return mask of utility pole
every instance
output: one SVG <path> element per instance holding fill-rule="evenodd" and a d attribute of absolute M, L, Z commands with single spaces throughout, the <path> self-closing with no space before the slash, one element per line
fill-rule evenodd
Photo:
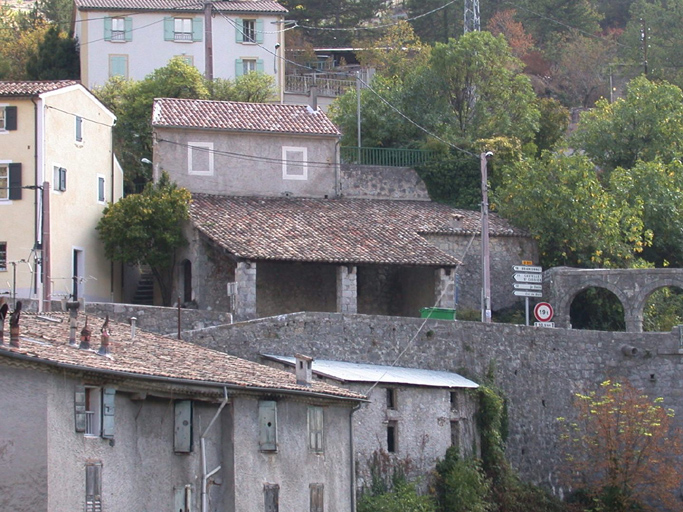
<path fill-rule="evenodd" d="M 481 302 L 482 314 L 481 321 L 487 323 L 491 323 L 491 291 L 490 268 L 489 229 L 489 221 L 488 212 L 489 208 L 488 197 L 488 185 L 487 166 L 488 160 L 493 154 L 491 151 L 481 153 L 480 157 L 481 171 L 481 189 L 482 193 L 481 214 L 481 239 L 482 261 L 482 304 Z"/>
<path fill-rule="evenodd" d="M 213 5 L 211 1 L 207 1 L 204 5 L 204 31 L 205 53 L 205 76 L 206 80 L 212 81 L 214 77 L 213 70 L 213 51 L 212 28 L 212 11 Z"/>
<path fill-rule="evenodd" d="M 479 0 L 465 0 L 464 5 L 464 33 L 480 31 L 480 17 Z"/>

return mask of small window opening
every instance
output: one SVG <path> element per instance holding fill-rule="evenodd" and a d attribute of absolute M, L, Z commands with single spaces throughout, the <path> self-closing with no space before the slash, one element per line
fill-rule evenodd
<path fill-rule="evenodd" d="M 396 409 L 396 389 L 392 388 L 386 388 L 386 397 L 387 409 Z"/>
<path fill-rule="evenodd" d="M 387 453 L 396 453 L 397 449 L 397 426 L 396 422 L 389 422 L 387 429 Z"/>

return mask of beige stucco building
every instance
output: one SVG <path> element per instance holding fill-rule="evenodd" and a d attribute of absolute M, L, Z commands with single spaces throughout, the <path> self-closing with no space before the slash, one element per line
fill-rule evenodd
<path fill-rule="evenodd" d="M 112 129 L 117 118 L 86 89 L 76 81 L 46 81 L 42 82 L 0 82 L 0 211 L 3 221 L 0 225 L 0 291 L 17 298 L 37 300 L 41 309 L 48 309 L 49 301 L 74 296 L 91 301 L 118 300 L 119 292 L 113 266 L 105 257 L 95 227 L 108 203 L 117 201 L 123 194 L 123 174 L 114 157 L 112 146 Z"/>

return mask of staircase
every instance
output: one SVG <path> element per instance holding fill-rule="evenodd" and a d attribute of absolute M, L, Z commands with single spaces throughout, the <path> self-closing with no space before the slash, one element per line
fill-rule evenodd
<path fill-rule="evenodd" d="M 154 279 L 150 268 L 145 265 L 140 265 L 140 275 L 135 294 L 133 298 L 133 304 L 144 305 L 154 305 Z"/>

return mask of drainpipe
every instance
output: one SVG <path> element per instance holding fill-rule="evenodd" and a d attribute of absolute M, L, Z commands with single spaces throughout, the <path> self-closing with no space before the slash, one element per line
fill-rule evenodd
<path fill-rule="evenodd" d="M 351 512 L 356 512 L 356 486 L 355 463 L 355 450 L 354 437 L 353 418 L 353 414 L 360 409 L 362 404 L 359 404 L 352 408 L 349 415 L 349 426 L 350 448 L 350 485 L 351 483 L 350 496 Z"/>
<path fill-rule="evenodd" d="M 210 472 L 207 472 L 207 465 L 206 454 L 205 439 L 209 431 L 219 416 L 222 410 L 228 402 L 229 397 L 228 396 L 227 388 L 224 386 L 224 399 L 204 432 L 200 437 L 202 464 L 202 480 L 201 503 L 201 512 L 208 512 L 208 501 L 207 494 L 208 479 L 221 469 L 221 465 L 219 465 Z"/>

